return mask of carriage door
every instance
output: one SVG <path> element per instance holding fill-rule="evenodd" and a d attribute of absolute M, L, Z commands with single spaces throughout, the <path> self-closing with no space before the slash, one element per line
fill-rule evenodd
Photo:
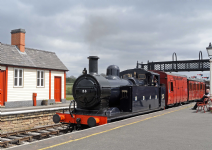
<path fill-rule="evenodd" d="M 4 104 L 4 81 L 3 83 L 4 79 L 4 71 L 1 71 L 0 69 L 0 106 L 3 106 Z"/>
<path fill-rule="evenodd" d="M 55 102 L 61 102 L 61 77 L 55 77 L 54 80 L 54 96 Z"/>

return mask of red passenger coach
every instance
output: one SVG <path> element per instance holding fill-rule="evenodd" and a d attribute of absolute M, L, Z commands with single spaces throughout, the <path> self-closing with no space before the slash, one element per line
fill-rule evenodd
<path fill-rule="evenodd" d="M 198 99 L 202 98 L 202 97 L 205 93 L 205 84 L 203 80 L 195 79 L 188 79 L 187 85 L 188 87 L 188 99 L 189 101 Z"/>
<path fill-rule="evenodd" d="M 187 77 L 183 75 L 167 73 L 160 71 L 154 71 L 156 70 L 152 71 L 160 74 L 160 82 L 161 84 L 165 84 L 166 88 L 166 97 L 165 95 L 166 102 L 166 106 L 182 103 L 180 102 L 187 102 L 188 95 L 187 86 Z"/>

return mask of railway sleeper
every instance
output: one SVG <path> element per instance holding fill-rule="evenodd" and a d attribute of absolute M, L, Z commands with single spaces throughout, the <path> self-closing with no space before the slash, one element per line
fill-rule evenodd
<path fill-rule="evenodd" d="M 5 138 L 1 138 L 2 141 L 7 142 L 11 144 L 16 144 L 20 145 L 21 144 L 21 140 L 19 139 L 13 139 Z"/>
<path fill-rule="evenodd" d="M 26 140 L 24 141 L 32 142 L 32 136 L 24 135 L 20 134 L 22 135 L 18 135 L 16 136 L 21 137 L 21 140 Z"/>
<path fill-rule="evenodd" d="M 41 133 L 32 132 L 28 132 L 27 135 L 29 135 L 33 137 L 35 139 L 41 139 L 42 137 Z"/>
<path fill-rule="evenodd" d="M 66 127 L 64 128 L 60 127 L 58 128 L 57 129 L 61 131 L 64 131 L 68 128 Z"/>
<path fill-rule="evenodd" d="M 9 147 L 9 141 L 3 142 L 0 141 L 0 146 L 7 148 Z"/>
<path fill-rule="evenodd" d="M 14 136 L 10 136 L 9 138 L 8 136 L 8 139 L 12 139 L 12 142 L 15 142 L 11 144 L 18 144 L 18 145 L 22 144 L 22 141 L 26 139 L 24 139 L 19 137 Z"/>
<path fill-rule="evenodd" d="M 51 135 L 58 135 L 60 131 L 58 130 L 52 129 L 48 129 L 46 130 L 51 132 Z"/>

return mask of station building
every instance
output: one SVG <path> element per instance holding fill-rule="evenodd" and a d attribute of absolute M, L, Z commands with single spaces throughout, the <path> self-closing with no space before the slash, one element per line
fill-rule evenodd
<path fill-rule="evenodd" d="M 66 100 L 66 74 L 67 68 L 57 56 L 54 52 L 39 50 L 25 47 L 25 33 L 26 33 L 24 29 L 16 29 L 11 31 L 11 45 L 7 44 L 0 43 L 0 107 L 6 107 L 10 108 L 14 107 L 33 106 L 33 93 L 36 93 L 37 97 L 36 105 L 41 105 L 42 100 L 49 100 L 48 103 L 64 103 Z"/>

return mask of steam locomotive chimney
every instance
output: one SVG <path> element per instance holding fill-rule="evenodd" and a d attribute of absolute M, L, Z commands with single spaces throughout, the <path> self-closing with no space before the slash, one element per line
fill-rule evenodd
<path fill-rule="evenodd" d="M 97 56 L 90 56 L 88 57 L 89 61 L 89 74 L 98 74 L 98 61 L 99 57 Z"/>

